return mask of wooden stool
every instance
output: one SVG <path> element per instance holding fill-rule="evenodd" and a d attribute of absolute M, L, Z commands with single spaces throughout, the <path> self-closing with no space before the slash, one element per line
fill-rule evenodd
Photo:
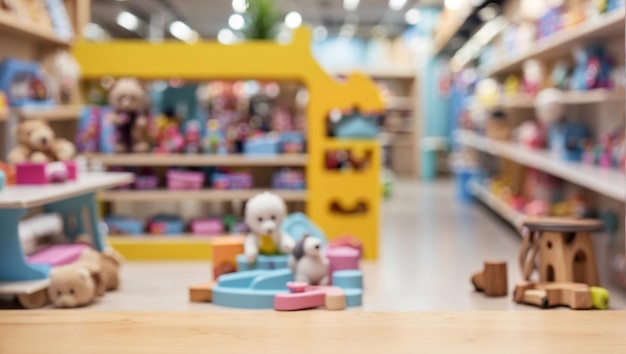
<path fill-rule="evenodd" d="M 475 273 L 472 276 L 471 281 L 477 291 L 481 291 L 485 293 L 486 296 L 495 297 L 502 296 L 506 296 L 508 288 L 507 267 L 506 261 L 502 260 L 488 260 L 484 262 L 484 267 L 483 271 Z"/>
<path fill-rule="evenodd" d="M 520 264 L 525 280 L 529 280 L 533 272 L 537 267 L 540 282 L 577 283 L 583 283 L 593 286 L 599 285 L 598 275 L 590 232 L 600 231 L 604 228 L 601 220 L 591 219 L 545 218 L 527 218 L 523 224 L 530 233 L 525 236 L 520 255 Z M 534 259 L 538 255 L 538 262 Z"/>

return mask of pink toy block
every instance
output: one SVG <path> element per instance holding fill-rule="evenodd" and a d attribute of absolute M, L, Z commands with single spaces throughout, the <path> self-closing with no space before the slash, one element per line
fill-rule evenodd
<path fill-rule="evenodd" d="M 205 175 L 201 172 L 185 171 L 169 170 L 167 173 L 167 181 L 168 189 L 173 190 L 197 190 L 201 189 L 204 183 Z"/>
<path fill-rule="evenodd" d="M 25 162 L 16 164 L 16 184 L 21 185 L 26 185 L 33 184 L 38 185 L 59 182 L 63 182 L 67 180 L 76 180 L 78 176 L 77 167 L 75 161 L 70 160 L 70 161 L 47 163 L 37 163 Z"/>
<path fill-rule="evenodd" d="M 359 251 L 353 248 L 346 246 L 342 246 L 340 247 L 328 248 L 325 255 L 329 258 L 330 268 L 329 274 L 331 274 L 331 285 L 332 283 L 332 275 L 335 271 L 342 270 L 359 270 L 359 265 L 360 255 Z"/>
<path fill-rule="evenodd" d="M 52 266 L 60 266 L 70 264 L 78 260 L 81 254 L 88 246 L 84 244 L 63 244 L 61 245 L 54 245 L 43 250 L 33 255 L 28 257 L 28 263 L 35 264 L 40 264 Z"/>
<path fill-rule="evenodd" d="M 221 219 L 215 218 L 209 218 L 205 219 L 198 219 L 191 221 L 190 226 L 192 233 L 199 236 L 211 236 L 220 235 L 224 234 L 224 225 Z"/>
<path fill-rule="evenodd" d="M 361 258 L 363 253 L 362 248 L 362 242 L 354 236 L 350 235 L 344 235 L 332 240 L 329 244 L 329 248 L 348 247 L 355 249 L 359 252 L 359 258 Z"/>
<path fill-rule="evenodd" d="M 327 310 L 343 310 L 346 306 L 346 298 L 342 289 L 337 287 L 329 286 L 309 286 L 305 283 L 301 282 L 288 282 L 287 287 L 290 292 L 276 294 L 274 300 L 274 309 L 280 311 L 291 311 L 315 308 L 324 306 Z"/>

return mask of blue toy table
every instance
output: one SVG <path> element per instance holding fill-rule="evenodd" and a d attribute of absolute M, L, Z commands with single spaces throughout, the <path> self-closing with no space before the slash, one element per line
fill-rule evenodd
<path fill-rule="evenodd" d="M 19 241 L 18 226 L 20 220 L 27 212 L 29 208 L 42 207 L 47 212 L 55 212 L 62 215 L 65 227 L 65 233 L 71 240 L 83 233 L 87 233 L 93 236 L 93 247 L 98 250 L 104 249 L 103 237 L 98 226 L 98 221 L 95 195 L 96 191 L 130 183 L 134 180 L 131 173 L 84 173 L 77 181 L 59 184 L 24 186 L 8 186 L 0 192 L 0 250 L 0 294 L 20 294 L 20 289 L 27 295 L 47 288 L 48 267 L 32 265 L 27 263 Z"/>

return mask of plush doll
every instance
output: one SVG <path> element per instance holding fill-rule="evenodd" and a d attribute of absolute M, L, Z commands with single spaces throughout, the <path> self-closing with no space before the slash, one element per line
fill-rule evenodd
<path fill-rule="evenodd" d="M 278 196 L 269 192 L 263 192 L 253 197 L 247 201 L 245 209 L 245 221 L 250 231 L 244 242 L 244 253 L 249 263 L 255 263 L 258 254 L 269 255 L 287 254 L 292 251 L 295 243 L 293 239 L 287 234 L 281 231 L 280 227 L 287 214 L 285 202 Z"/>
<path fill-rule="evenodd" d="M 86 305 L 92 302 L 96 295 L 96 284 L 89 269 L 81 266 L 71 264 L 66 266 L 56 267 L 49 272 L 50 283 L 48 290 L 48 294 L 51 301 L 55 307 L 66 308 L 72 308 Z"/>
<path fill-rule="evenodd" d="M 310 235 L 303 235 L 301 239 L 296 243 L 291 256 L 288 262 L 289 268 L 294 272 L 294 280 L 308 283 L 310 285 L 328 285 L 329 281 L 329 271 L 330 267 L 328 258 L 323 254 L 321 241 L 318 238 L 310 237 Z"/>
<path fill-rule="evenodd" d="M 109 90 L 109 105 L 114 109 L 107 117 L 115 127 L 116 139 L 114 151 L 119 152 L 147 152 L 150 148 L 148 136 L 149 121 L 144 113 L 146 103 L 145 92 L 142 86 L 138 80 L 130 78 L 122 78 L 113 83 Z"/>
<path fill-rule="evenodd" d="M 56 138 L 55 134 L 47 122 L 39 120 L 27 120 L 20 123 L 16 128 L 16 133 L 18 145 L 10 151 L 8 160 L 12 164 L 29 161 L 43 163 L 69 160 L 73 158 L 75 154 L 75 146 L 67 140 Z"/>
<path fill-rule="evenodd" d="M 111 249 L 108 249 L 101 253 L 90 248 L 84 250 L 79 259 L 74 265 L 78 265 L 83 266 L 92 272 L 96 286 L 96 292 L 98 295 L 102 295 L 107 291 L 118 289 L 119 283 L 119 269 L 121 262 L 121 256 Z"/>

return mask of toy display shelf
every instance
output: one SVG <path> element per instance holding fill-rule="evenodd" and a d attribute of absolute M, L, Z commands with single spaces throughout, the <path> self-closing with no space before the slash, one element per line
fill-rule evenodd
<path fill-rule="evenodd" d="M 131 153 L 129 154 L 85 154 L 85 157 L 97 160 L 103 164 L 109 166 L 246 166 L 250 167 L 255 166 L 306 166 L 308 157 L 306 154 L 295 154 L 261 155 L 255 156 L 251 155 L 235 154 L 220 155 L 218 154 L 167 154 L 145 153 Z"/>
<path fill-rule="evenodd" d="M 562 30 L 547 37 L 539 40 L 533 43 L 532 48 L 512 59 L 489 63 L 484 71 L 487 76 L 503 75 L 521 70 L 524 62 L 529 59 L 552 60 L 563 57 L 565 53 L 570 53 L 573 48 L 581 44 L 616 37 L 620 37 L 624 38 L 624 23 L 626 16 L 625 8 L 621 8 L 588 20 L 574 27 Z"/>
<path fill-rule="evenodd" d="M 264 189 L 258 188 L 257 189 L 229 190 L 204 189 L 200 190 L 169 190 L 165 189 L 151 190 L 110 190 L 101 193 L 100 200 L 110 202 L 141 202 L 184 201 L 188 200 L 205 201 L 228 201 L 237 200 L 244 201 L 266 190 L 270 190 L 288 202 L 293 202 L 306 201 L 307 195 L 306 190 L 280 190 L 269 188 Z"/>
<path fill-rule="evenodd" d="M 53 28 L 44 26 L 37 23 L 24 20 L 14 14 L 10 14 L 4 11 L 0 11 L 0 32 L 10 34 L 13 36 L 23 38 L 29 41 L 35 42 L 41 45 L 59 47 L 68 47 L 71 45 L 71 41 L 62 40 L 56 36 Z"/>
<path fill-rule="evenodd" d="M 77 120 L 81 114 L 82 105 L 74 105 L 71 104 L 67 105 L 61 105 L 49 107 L 27 107 L 12 109 L 21 119 L 39 119 L 47 121 L 60 121 Z"/>
<path fill-rule="evenodd" d="M 212 245 L 213 241 L 213 236 L 199 236 L 190 234 L 168 235 L 136 234 L 138 235 L 119 235 L 108 237 L 108 243 L 122 254 L 128 259 L 139 260 L 179 259 L 192 260 L 211 260 L 213 249 Z"/>
<path fill-rule="evenodd" d="M 386 109 L 391 110 L 414 110 L 414 101 L 413 97 L 387 97 L 385 100 L 385 105 Z"/>
<path fill-rule="evenodd" d="M 592 89 L 594 90 L 582 91 L 567 91 L 563 92 L 563 103 L 570 105 L 597 104 L 616 102 L 624 102 L 625 98 L 625 93 L 621 91 L 615 91 L 604 89 Z M 531 109 L 535 107 L 535 99 L 527 94 L 519 94 L 514 96 L 505 98 L 502 104 L 503 107 L 510 108 Z"/>
<path fill-rule="evenodd" d="M 83 80 L 98 80 L 104 76 L 122 77 L 131 76 L 143 80 L 161 80 L 174 78 L 193 81 L 220 80 L 282 80 L 297 81 L 306 86 L 310 98 L 306 108 L 307 124 L 306 136 L 308 155 L 251 156 L 239 155 L 154 155 L 148 156 L 139 154 L 95 156 L 105 165 L 138 166 L 304 166 L 307 189 L 305 211 L 308 217 L 323 229 L 331 240 L 348 232 L 362 240 L 365 259 L 376 259 L 378 251 L 380 191 L 380 148 L 374 139 L 368 140 L 368 144 L 349 140 L 339 143 L 327 138 L 327 116 L 331 110 L 358 107 L 364 112 L 384 112 L 384 105 L 378 89 L 372 80 L 357 72 L 352 73 L 343 80 L 336 80 L 320 67 L 311 52 L 312 32 L 304 26 L 294 30 L 291 43 L 281 43 L 265 40 L 253 40 L 230 45 L 222 45 L 215 41 L 199 41 L 191 45 L 177 41 L 166 41 L 154 44 L 143 41 L 111 41 L 99 43 L 82 41 L 73 46 L 73 52 L 80 66 Z M 338 146 L 356 150 L 365 145 L 372 153 L 371 165 L 367 171 L 339 174 L 326 170 L 324 162 L 326 152 Z M 360 202 L 369 204 L 369 212 L 356 215 L 338 215 L 332 211 L 331 203 L 338 198 L 348 206 Z M 328 189 L 328 181 L 342 184 L 340 191 Z"/>
<path fill-rule="evenodd" d="M 547 150 L 528 148 L 516 143 L 498 141 L 480 136 L 473 132 L 458 130 L 456 134 L 456 141 L 461 144 L 494 155 L 506 158 L 522 165 L 536 169 L 596 192 L 619 201 L 626 201 L 626 174 L 615 169 L 607 169 L 575 162 L 565 161 L 553 155 Z"/>
<path fill-rule="evenodd" d="M 58 184 L 39 185 L 27 186 L 6 186 L 0 193 L 0 214 L 4 208 L 29 208 L 41 206 L 50 203 L 93 192 L 100 190 L 130 183 L 135 179 L 131 173 L 110 173 L 84 173 L 80 175 L 77 181 Z"/>
<path fill-rule="evenodd" d="M 476 181 L 469 181 L 469 189 L 472 194 L 476 198 L 482 202 L 511 225 L 517 228 L 522 224 L 525 215 L 517 211 L 501 199 L 492 193 L 485 187 L 480 184 Z"/>

